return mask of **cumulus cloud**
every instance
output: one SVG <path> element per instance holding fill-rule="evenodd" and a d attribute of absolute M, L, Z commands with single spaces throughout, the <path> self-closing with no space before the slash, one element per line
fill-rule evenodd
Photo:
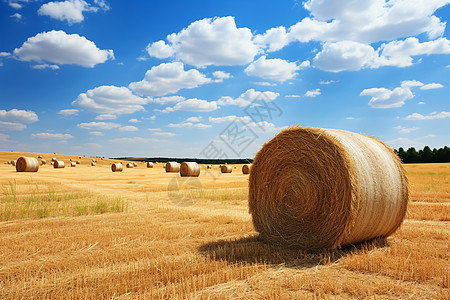
<path fill-rule="evenodd" d="M 223 71 L 217 71 L 213 72 L 213 77 L 215 78 L 214 82 L 223 82 L 223 81 L 232 77 L 231 74 Z"/>
<path fill-rule="evenodd" d="M 26 123 L 31 123 L 35 122 L 39 120 L 37 115 L 35 112 L 28 110 L 24 110 L 12 109 L 8 111 L 4 110 L 0 110 L 0 120 L 6 121 L 9 122 Z"/>
<path fill-rule="evenodd" d="M 167 44 L 163 41 L 159 41 L 152 44 L 147 47 L 149 54 L 156 57 L 165 58 L 173 55 L 184 63 L 198 67 L 202 67 L 210 65 L 243 65 L 252 61 L 254 57 L 258 52 L 258 47 L 253 41 L 253 35 L 250 29 L 246 28 L 237 28 L 234 17 L 230 17 L 212 18 L 208 18 L 196 21 L 192 23 L 186 28 L 177 33 L 173 33 L 167 36 Z"/>
<path fill-rule="evenodd" d="M 146 72 L 145 77 L 142 81 L 129 83 L 129 88 L 137 94 L 151 96 L 161 96 L 172 93 L 175 93 L 181 89 L 191 89 L 207 83 L 211 82 L 211 79 L 207 77 L 196 69 L 191 69 L 187 71 L 184 70 L 184 64 L 180 62 L 175 62 L 171 63 L 163 63 L 157 66 L 155 66 Z"/>
<path fill-rule="evenodd" d="M 48 16 L 54 19 L 62 21 L 67 21 L 69 24 L 74 23 L 81 23 L 84 19 L 83 12 L 95 12 L 99 9 L 97 7 L 93 7 L 85 1 L 81 0 L 66 0 L 68 1 L 49 2 L 41 6 L 38 10 L 38 14 Z"/>
<path fill-rule="evenodd" d="M 53 31 L 40 33 L 33 37 L 28 38 L 20 48 L 16 48 L 13 53 L 16 58 L 22 61 L 34 61 L 40 63 L 48 62 L 60 65 L 69 64 L 73 64 L 88 67 L 93 67 L 97 64 L 102 63 L 110 59 L 114 59 L 113 50 L 101 50 L 96 46 L 94 42 L 88 40 L 84 37 L 77 34 L 68 34 L 60 29 L 59 31 L 51 30 Z"/>
<path fill-rule="evenodd" d="M 195 123 L 201 122 L 202 117 L 200 116 L 197 117 L 193 116 L 194 117 L 190 117 L 186 119 L 186 122 L 190 122 Z"/>
<path fill-rule="evenodd" d="M 445 87 L 442 84 L 438 83 L 429 83 L 431 84 L 427 84 L 419 88 L 422 90 L 437 89 Z"/>
<path fill-rule="evenodd" d="M 418 127 L 410 127 L 410 128 L 402 126 L 395 126 L 397 127 L 393 127 L 393 129 L 397 130 L 398 133 L 403 134 L 407 134 L 411 132 L 415 131 L 419 129 Z"/>
<path fill-rule="evenodd" d="M 313 97 L 311 98 L 319 96 L 321 94 L 321 90 L 318 88 L 314 90 L 312 90 L 306 91 L 304 95 L 306 97 Z"/>
<path fill-rule="evenodd" d="M 278 27 L 272 28 L 268 30 L 263 34 L 259 34 L 254 37 L 254 41 L 259 47 L 263 48 L 267 48 L 267 52 L 272 52 L 277 51 L 289 44 L 288 35 L 284 26 L 280 26 Z"/>
<path fill-rule="evenodd" d="M 404 118 L 407 120 L 427 120 L 438 119 L 442 119 L 450 117 L 450 112 L 443 111 L 441 112 L 433 112 L 427 115 L 423 115 L 418 113 L 414 113 Z"/>
<path fill-rule="evenodd" d="M 102 115 L 97 115 L 95 118 L 95 120 L 103 121 L 104 120 L 113 120 L 119 118 L 114 114 L 100 114 Z"/>
<path fill-rule="evenodd" d="M 135 118 L 131 118 L 133 119 L 129 119 L 128 122 L 133 123 L 137 123 L 142 122 Z"/>
<path fill-rule="evenodd" d="M 8 131 L 12 130 L 13 131 L 17 131 L 22 130 L 26 128 L 26 125 L 19 123 L 14 122 L 10 122 L 0 121 L 0 131 Z"/>
<path fill-rule="evenodd" d="M 164 104 L 173 103 L 177 103 L 182 101 L 186 99 L 185 97 L 179 96 L 165 96 L 167 97 L 152 98 L 151 102 L 164 105 Z"/>
<path fill-rule="evenodd" d="M 110 122 L 90 122 L 86 123 L 81 123 L 76 126 L 79 128 L 89 130 L 108 130 L 121 127 L 121 125 L 116 123 Z"/>
<path fill-rule="evenodd" d="M 61 110 L 57 113 L 62 115 L 65 116 L 77 116 L 79 112 L 79 110 L 77 109 L 63 109 L 65 110 Z"/>
<path fill-rule="evenodd" d="M 237 98 L 233 98 L 228 96 L 224 96 L 220 98 L 217 102 L 219 105 L 227 106 L 225 105 L 235 105 L 243 107 L 245 107 L 249 105 L 254 101 L 260 99 L 266 101 L 272 101 L 276 99 L 279 95 L 279 93 L 277 93 L 269 91 L 262 92 L 256 91 L 253 89 L 249 89 Z"/>
<path fill-rule="evenodd" d="M 74 137 L 70 134 L 52 133 L 35 133 L 37 134 L 32 134 L 33 139 L 34 138 L 38 138 L 51 139 L 65 140 L 73 138 Z"/>
<path fill-rule="evenodd" d="M 209 102 L 205 100 L 195 98 L 191 98 L 183 101 L 176 104 L 172 107 L 168 107 L 163 110 L 163 112 L 184 111 L 190 111 L 205 112 L 212 111 L 218 109 L 217 102 L 213 101 Z"/>
<path fill-rule="evenodd" d="M 143 106 L 149 102 L 149 99 L 142 98 L 135 95 L 126 87 L 106 86 L 100 86 L 79 95 L 76 100 L 72 102 L 72 105 L 79 107 L 92 112 L 108 114 L 130 114 L 135 112 L 144 110 Z"/>
<path fill-rule="evenodd" d="M 99 131 L 92 131 L 88 133 L 91 135 L 98 136 L 103 136 L 103 133 Z"/>
<path fill-rule="evenodd" d="M 35 69 L 48 69 L 57 70 L 61 68 L 57 65 L 43 64 L 39 64 L 37 65 L 33 65 L 32 68 Z"/>
<path fill-rule="evenodd" d="M 196 123 L 185 121 L 181 123 L 171 123 L 167 126 L 169 127 L 176 128 L 190 128 L 205 129 L 210 128 L 213 126 L 211 125 L 200 123 Z"/>
<path fill-rule="evenodd" d="M 17 21 L 22 19 L 22 15 L 19 13 L 14 13 L 14 14 L 10 16 L 12 18 L 16 20 L 17 20 Z"/>
<path fill-rule="evenodd" d="M 138 131 L 139 129 L 137 127 L 133 126 L 125 126 L 121 127 L 117 130 L 122 131 L 130 132 L 133 131 Z"/>
<path fill-rule="evenodd" d="M 230 116 L 216 117 L 209 117 L 209 122 L 212 123 L 230 123 L 236 121 L 240 121 L 244 123 L 250 122 L 251 120 L 251 118 L 249 116 L 239 117 L 235 115 L 228 115 Z"/>
<path fill-rule="evenodd" d="M 118 138 L 109 140 L 110 142 L 123 143 L 141 143 L 154 142 L 158 141 L 158 139 L 150 138 L 136 137 L 132 137 L 130 138 Z"/>
<path fill-rule="evenodd" d="M 245 70 L 246 74 L 250 76 L 255 76 L 266 79 L 283 82 L 287 80 L 292 79 L 297 75 L 297 71 L 300 70 L 301 66 L 297 66 L 296 62 L 289 62 L 285 60 L 281 59 L 266 59 L 266 56 L 262 56 L 257 60 L 251 63 Z"/>
<path fill-rule="evenodd" d="M 415 96 L 410 88 L 423 86 L 424 84 L 418 81 L 413 80 L 411 81 L 405 81 L 401 82 L 401 86 L 395 88 L 391 90 L 384 88 L 372 88 L 363 90 L 360 94 L 362 96 L 372 96 L 371 100 L 369 101 L 369 105 L 373 108 L 389 108 L 400 107 L 404 105 L 406 100 L 410 100 Z"/>
<path fill-rule="evenodd" d="M 176 136 L 176 134 L 171 132 L 155 132 L 152 134 L 158 136 L 169 137 Z"/>

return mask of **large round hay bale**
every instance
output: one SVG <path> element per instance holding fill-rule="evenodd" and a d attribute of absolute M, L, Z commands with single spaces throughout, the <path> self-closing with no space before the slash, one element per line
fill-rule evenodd
<path fill-rule="evenodd" d="M 65 168 L 65 164 L 64 161 L 59 161 L 58 160 L 54 161 L 54 165 L 53 163 L 54 168 Z"/>
<path fill-rule="evenodd" d="M 19 157 L 16 164 L 16 171 L 19 172 L 37 172 L 39 169 L 39 162 L 36 158 L 32 157 Z"/>
<path fill-rule="evenodd" d="M 147 168 L 153 168 L 154 165 L 153 162 L 147 162 Z"/>
<path fill-rule="evenodd" d="M 180 170 L 180 165 L 176 162 L 167 162 L 165 166 L 166 172 L 179 172 Z"/>
<path fill-rule="evenodd" d="M 180 175 L 183 177 L 198 177 L 200 174 L 200 169 L 199 165 L 195 162 L 183 162 L 180 167 Z"/>
<path fill-rule="evenodd" d="M 374 138 L 341 130 L 293 127 L 284 130 L 263 146 L 254 159 L 249 180 L 249 208 L 255 228 L 264 240 L 271 243 L 306 249 L 334 248 L 348 244 L 353 244 L 379 237 L 387 237 L 398 229 L 405 216 L 408 199 L 408 187 L 406 175 L 399 159 L 388 146 Z"/>
<path fill-rule="evenodd" d="M 245 174 L 249 174 L 251 169 L 251 165 L 248 165 L 246 164 L 242 166 L 242 173 Z"/>
<path fill-rule="evenodd" d="M 232 167 L 229 165 L 222 165 L 220 166 L 221 172 L 222 173 L 232 173 Z"/>
<path fill-rule="evenodd" d="M 132 163 L 127 163 L 126 166 L 128 168 L 133 168 L 134 166 L 134 164 Z"/>
<path fill-rule="evenodd" d="M 71 162 L 70 165 L 72 167 L 76 167 L 76 162 Z"/>
<path fill-rule="evenodd" d="M 111 166 L 112 173 L 113 172 L 122 172 L 123 170 L 123 165 L 120 163 L 113 163 Z"/>

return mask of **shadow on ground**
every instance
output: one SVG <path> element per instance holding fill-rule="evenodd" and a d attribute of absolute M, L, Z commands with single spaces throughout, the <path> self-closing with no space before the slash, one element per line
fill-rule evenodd
<path fill-rule="evenodd" d="M 389 247 L 388 241 L 384 238 L 379 238 L 356 245 L 352 245 L 332 250 L 324 250 L 312 252 L 295 249 L 289 249 L 264 243 L 257 235 L 256 236 L 230 240 L 222 240 L 205 244 L 199 247 L 200 254 L 213 260 L 226 261 L 232 263 L 266 264 L 269 265 L 282 265 L 292 268 L 307 268 L 336 262 L 347 255 L 367 252 L 377 248 Z"/>

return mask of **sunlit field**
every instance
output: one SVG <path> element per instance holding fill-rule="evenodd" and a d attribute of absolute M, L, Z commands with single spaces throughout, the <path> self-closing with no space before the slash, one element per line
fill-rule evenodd
<path fill-rule="evenodd" d="M 48 162 L 36 173 L 18 173 L 7 161 L 14 160 L 23 155 L 36 157 L 40 154 L 0 152 L 0 299 L 20 298 L 27 299 L 57 298 L 122 299 L 150 298 L 203 299 L 275 299 L 286 298 L 305 299 L 392 298 L 415 299 L 450 299 L 450 164 L 427 164 L 405 165 L 410 183 L 410 202 L 406 220 L 401 228 L 391 237 L 331 251 L 309 253 L 298 250 L 280 248 L 262 243 L 253 228 L 247 205 L 248 193 L 248 175 L 242 175 L 241 165 L 234 165 L 232 174 L 220 174 L 218 165 L 209 170 L 202 164 L 200 178 L 181 178 L 178 173 L 166 173 L 161 162 L 150 169 L 143 163 L 132 169 L 124 168 L 123 172 L 111 172 L 110 165 L 114 160 L 96 158 L 98 165 L 91 167 L 91 157 L 82 157 L 80 166 L 70 167 L 69 159 L 79 160 L 78 156 L 41 154 Z M 49 163 L 53 157 L 66 161 L 66 169 L 55 169 Z"/>

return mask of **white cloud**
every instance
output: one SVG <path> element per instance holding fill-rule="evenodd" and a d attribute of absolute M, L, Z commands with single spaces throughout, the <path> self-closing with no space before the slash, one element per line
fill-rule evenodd
<path fill-rule="evenodd" d="M 268 48 L 267 51 L 270 52 L 278 51 L 288 44 L 289 42 L 285 27 L 279 25 L 279 27 L 268 29 L 263 35 L 259 34 L 254 37 L 254 42 L 260 46 L 258 47 L 264 48 Z"/>
<path fill-rule="evenodd" d="M 406 100 L 412 99 L 415 95 L 412 93 L 411 88 L 423 86 L 424 84 L 418 81 L 413 80 L 411 81 L 403 81 L 400 87 L 397 87 L 391 90 L 384 88 L 372 88 L 363 90 L 360 94 L 360 96 L 373 96 L 369 102 L 369 106 L 373 108 L 389 108 L 400 107 L 404 105 Z"/>
<path fill-rule="evenodd" d="M 277 128 L 274 124 L 266 121 L 263 121 L 259 122 L 253 122 L 246 125 L 246 126 L 250 127 L 253 131 L 263 133 L 267 133 L 279 131 L 281 130 L 281 128 Z"/>
<path fill-rule="evenodd" d="M 175 123 L 177 124 L 171 123 L 167 126 L 169 127 L 174 128 L 190 128 L 205 129 L 210 128 L 213 126 L 201 123 L 194 123 L 185 121 L 181 123 Z"/>
<path fill-rule="evenodd" d="M 326 85 L 337 82 L 333 80 L 322 80 L 318 83 L 322 85 Z"/>
<path fill-rule="evenodd" d="M 155 66 L 146 72 L 145 78 L 141 81 L 129 83 L 129 88 L 140 95 L 155 96 L 161 96 L 172 93 L 175 93 L 181 89 L 191 89 L 210 82 L 212 81 L 196 69 L 191 69 L 187 71 L 184 70 L 184 64 L 180 62 L 174 62 L 172 63 L 163 63 L 157 66 Z"/>
<path fill-rule="evenodd" d="M 169 137 L 176 136 L 176 134 L 175 133 L 167 132 L 155 132 L 152 134 L 158 136 Z"/>
<path fill-rule="evenodd" d="M 57 70 L 61 68 L 57 65 L 43 64 L 39 64 L 37 65 L 33 65 L 32 68 L 35 69 L 48 69 Z"/>
<path fill-rule="evenodd" d="M 152 98 L 151 102 L 157 103 L 160 104 L 177 103 L 182 101 L 185 100 L 185 97 L 179 96 L 165 96 L 167 97 L 153 98 Z"/>
<path fill-rule="evenodd" d="M 215 78 L 214 82 L 223 82 L 223 81 L 232 77 L 231 74 L 223 71 L 217 71 L 213 72 L 213 77 Z"/>
<path fill-rule="evenodd" d="M 52 133 L 38 133 L 36 134 L 32 134 L 33 139 L 34 138 L 38 138 L 53 139 L 66 140 L 74 137 L 70 134 Z"/>
<path fill-rule="evenodd" d="M 118 138 L 109 140 L 110 142 L 125 143 L 141 143 L 154 142 L 158 141 L 158 139 L 150 138 L 136 137 L 132 137 L 130 138 Z"/>
<path fill-rule="evenodd" d="M 92 131 L 88 133 L 91 135 L 98 136 L 103 136 L 103 133 L 99 131 Z"/>
<path fill-rule="evenodd" d="M 205 112 L 212 111 L 218 109 L 217 102 L 213 101 L 209 102 L 208 101 L 195 98 L 191 98 L 178 103 L 174 106 L 172 107 L 168 107 L 163 110 L 163 112 L 184 111 L 190 111 Z"/>
<path fill-rule="evenodd" d="M 419 105 L 421 105 L 425 104 L 425 102 L 418 102 Z"/>
<path fill-rule="evenodd" d="M 137 127 L 133 126 L 125 126 L 121 127 L 117 130 L 122 131 L 130 132 L 133 131 L 138 131 L 139 129 Z"/>
<path fill-rule="evenodd" d="M 235 115 L 228 115 L 230 116 L 218 117 L 209 117 L 209 122 L 212 123 L 230 123 L 234 121 L 240 121 L 246 123 L 251 121 L 251 119 L 249 116 L 239 117 Z"/>
<path fill-rule="evenodd" d="M 10 136 L 6 134 L 0 133 L 0 142 L 8 142 L 8 140 Z"/>
<path fill-rule="evenodd" d="M 72 105 L 94 112 L 109 114 L 130 114 L 135 112 L 144 110 L 143 105 L 148 103 L 149 99 L 142 98 L 132 94 L 132 93 L 127 87 L 105 86 L 100 86 L 79 95 L 76 100 L 72 102 Z"/>
<path fill-rule="evenodd" d="M 22 130 L 26 128 L 26 125 L 19 123 L 14 122 L 10 122 L 0 121 L 0 131 L 20 130 Z"/>
<path fill-rule="evenodd" d="M 82 0 L 66 0 L 68 1 L 49 2 L 41 6 L 38 10 L 38 14 L 48 16 L 54 19 L 62 21 L 67 21 L 69 24 L 82 22 L 84 19 L 83 12 L 97 12 L 98 8 L 90 6 L 88 3 Z"/>
<path fill-rule="evenodd" d="M 425 139 L 434 138 L 437 136 L 434 134 L 430 134 L 428 135 L 427 135 L 423 137 Z"/>
<path fill-rule="evenodd" d="M 12 18 L 17 20 L 21 20 L 22 19 L 22 15 L 19 13 L 14 13 L 14 14 L 10 16 Z"/>
<path fill-rule="evenodd" d="M 22 7 L 23 6 L 19 3 L 10 1 L 8 4 L 9 4 L 9 6 L 15 9 L 21 9 Z"/>
<path fill-rule="evenodd" d="M 278 85 L 276 83 L 262 82 L 251 82 L 251 84 L 263 86 L 274 86 Z"/>
<path fill-rule="evenodd" d="M 422 90 L 437 89 L 445 87 L 442 84 L 438 83 L 429 83 L 431 84 L 427 84 L 419 88 Z"/>
<path fill-rule="evenodd" d="M 285 60 L 281 59 L 266 59 L 266 56 L 262 56 L 257 60 L 251 63 L 245 70 L 246 74 L 250 76 L 255 76 L 266 79 L 283 82 L 287 80 L 292 79 L 297 75 L 297 72 L 301 67 L 294 62 L 289 62 Z"/>
<path fill-rule="evenodd" d="M 156 119 L 156 115 L 154 115 L 147 118 L 143 118 L 146 119 L 151 120 L 152 121 Z"/>
<path fill-rule="evenodd" d="M 395 126 L 397 127 L 393 127 L 393 129 L 397 130 L 398 133 L 403 134 L 407 134 L 411 132 L 415 131 L 419 129 L 418 127 L 411 127 L 409 128 L 401 126 Z"/>
<path fill-rule="evenodd" d="M 346 117 L 347 120 L 354 120 L 356 118 L 352 117 Z"/>
<path fill-rule="evenodd" d="M 119 118 L 116 115 L 112 114 L 100 114 L 102 115 L 97 115 L 95 118 L 95 120 L 103 121 L 104 120 L 113 120 Z"/>
<path fill-rule="evenodd" d="M 290 94 L 292 95 L 287 95 L 284 97 L 289 98 L 300 98 L 303 96 L 295 94 Z"/>
<path fill-rule="evenodd" d="M 114 59 L 113 50 L 102 50 L 98 49 L 94 42 L 88 40 L 84 37 L 77 34 L 68 34 L 63 31 L 53 31 L 40 33 L 33 37 L 28 38 L 20 48 L 16 48 L 13 53 L 16 58 L 23 61 L 34 61 L 39 63 L 48 62 L 61 65 L 66 64 L 74 64 L 86 67 L 94 67 L 96 64 L 103 63 L 109 59 Z"/>
<path fill-rule="evenodd" d="M 7 57 L 11 55 L 9 52 L 0 52 L 0 57 Z"/>
<path fill-rule="evenodd" d="M 6 121 L 8 122 L 27 123 L 31 123 L 35 122 L 39 120 L 37 115 L 35 112 L 28 110 L 29 111 L 24 110 L 12 109 L 8 111 L 4 110 L 0 110 L 0 120 Z"/>
<path fill-rule="evenodd" d="M 135 118 L 131 118 L 133 119 L 129 119 L 128 122 L 133 123 L 137 123 L 142 122 Z"/>
<path fill-rule="evenodd" d="M 166 44 L 163 40 L 161 40 L 150 44 L 145 48 L 150 56 L 155 57 L 160 59 L 164 59 L 170 57 L 174 54 L 174 49 L 170 46 Z"/>
<path fill-rule="evenodd" d="M 89 122 L 87 123 L 81 123 L 76 126 L 79 128 L 89 130 L 108 130 L 121 127 L 120 124 L 109 122 L 110 123 L 104 122 Z"/>
<path fill-rule="evenodd" d="M 155 132 L 156 131 L 161 131 L 161 129 L 159 128 L 148 128 L 147 131 Z"/>
<path fill-rule="evenodd" d="M 253 35 L 250 29 L 246 28 L 237 28 L 234 17 L 211 18 L 207 18 L 195 21 L 178 33 L 173 33 L 167 36 L 167 44 L 161 41 L 156 42 L 147 48 L 152 50 L 148 54 L 166 58 L 171 53 L 178 59 L 186 63 L 197 67 L 201 67 L 211 65 L 243 65 L 252 61 L 254 57 L 258 52 L 258 46 L 252 41 Z"/>
<path fill-rule="evenodd" d="M 405 117 L 405 120 L 425 120 L 438 119 L 442 119 L 450 117 L 450 112 L 443 111 L 441 112 L 433 112 L 427 115 L 423 115 L 418 113 L 414 113 Z"/>
<path fill-rule="evenodd" d="M 304 95 L 306 97 L 315 97 L 321 95 L 321 91 L 318 87 L 317 89 L 313 90 L 306 91 Z"/>
<path fill-rule="evenodd" d="M 197 117 L 193 116 L 194 117 L 190 117 L 186 119 L 186 122 L 198 123 L 201 122 L 202 117 L 200 116 Z"/>
<path fill-rule="evenodd" d="M 237 98 L 233 98 L 228 96 L 224 96 L 220 98 L 217 102 L 219 105 L 235 105 L 243 107 L 245 107 L 249 105 L 254 101 L 260 99 L 261 99 L 265 101 L 272 101 L 276 99 L 279 95 L 279 93 L 277 93 L 269 91 L 262 92 L 256 91 L 253 89 L 248 89 L 247 91 L 242 94 Z"/>
<path fill-rule="evenodd" d="M 57 113 L 64 116 L 77 116 L 79 112 L 79 110 L 77 109 L 63 109 L 65 110 L 61 110 Z"/>

